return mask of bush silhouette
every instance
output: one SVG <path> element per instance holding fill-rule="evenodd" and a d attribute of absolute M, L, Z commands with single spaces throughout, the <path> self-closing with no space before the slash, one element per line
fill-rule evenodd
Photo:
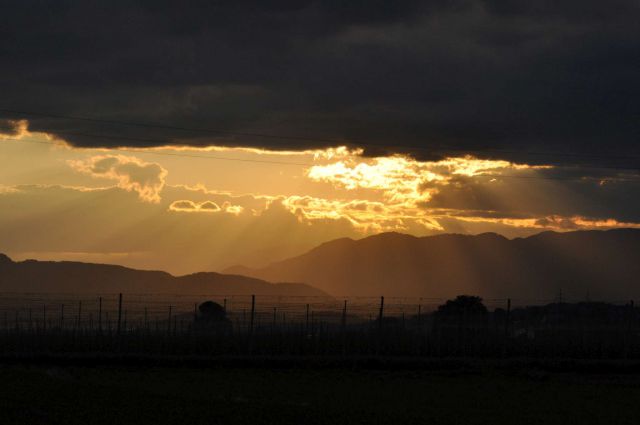
<path fill-rule="evenodd" d="M 445 304 L 439 306 L 436 312 L 436 315 L 438 319 L 444 322 L 455 322 L 459 323 L 463 322 L 480 324 L 484 322 L 488 315 L 488 311 L 482 302 L 482 298 L 477 296 L 461 295 L 452 300 L 448 300 Z"/>
<path fill-rule="evenodd" d="M 231 331 L 232 325 L 231 321 L 227 318 L 225 309 L 219 304 L 212 301 L 206 301 L 201 304 L 198 307 L 199 314 L 195 317 L 194 324 L 194 330 L 202 332 L 227 333 Z"/>
<path fill-rule="evenodd" d="M 212 301 L 206 301 L 201 303 L 198 308 L 199 312 L 199 316 L 202 320 L 209 321 L 222 321 L 226 320 L 226 313 L 223 307 L 219 304 Z"/>

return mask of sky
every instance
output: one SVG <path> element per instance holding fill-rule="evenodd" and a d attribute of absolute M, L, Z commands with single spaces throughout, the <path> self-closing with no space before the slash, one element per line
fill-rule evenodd
<path fill-rule="evenodd" d="M 438 1 L 416 2 L 338 1 L 182 2 L 157 1 L 99 2 L 46 2 L 27 0 L 3 5 L 0 22 L 0 250 L 16 259 L 34 258 L 104 262 L 183 273 L 222 269 L 237 264 L 259 266 L 296 254 L 338 237 L 360 238 L 388 230 L 417 235 L 496 232 L 512 238 L 544 231 L 640 227 L 640 80 L 640 38 L 636 32 L 640 9 L 636 1 Z"/>

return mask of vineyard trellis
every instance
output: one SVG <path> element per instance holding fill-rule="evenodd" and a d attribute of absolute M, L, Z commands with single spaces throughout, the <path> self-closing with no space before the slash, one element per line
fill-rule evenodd
<path fill-rule="evenodd" d="M 75 352 L 108 352 L 195 355 L 298 355 L 302 354 L 327 355 L 500 356 L 511 355 L 528 356 L 615 357 L 626 358 L 640 356 L 639 313 L 633 302 L 613 302 L 605 323 L 592 323 L 586 318 L 556 321 L 553 307 L 542 316 L 523 306 L 543 306 L 555 300 L 522 300 L 498 299 L 482 300 L 490 313 L 483 319 L 461 317 L 454 322 L 441 320 L 434 312 L 447 300 L 434 298 L 371 297 L 332 297 L 154 294 L 30 294 L 6 293 L 0 296 L 0 353 Z M 199 304 L 209 299 L 221 305 L 228 319 L 229 328 L 201 330 L 195 327 Z"/>

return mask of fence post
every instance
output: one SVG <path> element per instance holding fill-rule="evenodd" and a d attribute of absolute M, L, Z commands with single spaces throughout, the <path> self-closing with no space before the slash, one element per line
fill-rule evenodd
<path fill-rule="evenodd" d="M 346 327 L 346 323 L 347 317 L 346 318 L 347 312 L 347 300 L 344 300 L 341 323 L 343 333 Z"/>
<path fill-rule="evenodd" d="M 382 325 L 384 309 L 384 296 L 381 296 L 380 299 L 379 318 L 378 316 L 379 324 L 379 328 L 382 329 Z"/>
<path fill-rule="evenodd" d="M 99 299 L 99 303 L 98 322 L 98 329 L 101 334 L 102 332 L 102 298 L 100 295 Z"/>
<path fill-rule="evenodd" d="M 249 329 L 249 334 L 253 334 L 254 327 L 255 309 L 255 295 L 252 295 L 251 304 L 250 320 Z"/>
<path fill-rule="evenodd" d="M 273 325 L 272 325 L 274 330 L 275 330 L 276 324 L 276 319 L 277 309 L 275 306 L 273 309 Z"/>
<path fill-rule="evenodd" d="M 118 299 L 118 311 L 117 330 L 117 334 L 120 335 L 121 330 L 122 310 L 122 293 L 120 293 Z"/>
<path fill-rule="evenodd" d="M 79 301 L 78 308 L 78 312 L 77 323 L 76 328 L 77 326 L 77 330 L 80 330 L 81 323 L 82 305 L 82 301 Z"/>
<path fill-rule="evenodd" d="M 309 316 L 310 310 L 310 306 L 308 302 L 306 305 L 306 316 L 305 329 L 305 333 L 308 334 L 309 334 L 309 326 L 310 314 Z"/>
<path fill-rule="evenodd" d="M 624 340 L 624 357 L 626 358 L 629 356 L 630 344 L 632 333 L 632 325 L 634 309 L 634 301 L 630 299 L 629 306 L 629 310 L 627 322 L 627 327 L 626 334 Z"/>
<path fill-rule="evenodd" d="M 510 320 L 511 300 L 509 297 L 507 300 L 507 306 L 505 320 L 505 330 L 504 328 L 505 334 L 505 339 L 508 337 Z"/>
<path fill-rule="evenodd" d="M 510 316 L 511 304 L 511 300 L 509 297 L 507 300 L 507 305 L 505 318 L 504 333 L 504 338 L 503 355 L 505 356 L 507 355 L 508 343 L 509 334 Z"/>

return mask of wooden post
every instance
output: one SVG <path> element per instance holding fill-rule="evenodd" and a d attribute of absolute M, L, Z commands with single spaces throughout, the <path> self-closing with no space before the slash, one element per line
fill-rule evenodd
<path fill-rule="evenodd" d="M 102 332 L 102 297 L 99 297 L 99 303 L 98 322 L 98 328 L 99 332 Z"/>
<path fill-rule="evenodd" d="M 509 297 L 507 300 L 507 305 L 505 318 L 504 337 L 503 356 L 507 355 L 508 342 L 509 332 L 510 312 L 511 308 L 511 300 Z"/>
<path fill-rule="evenodd" d="M 61 304 L 61 310 L 60 321 L 60 325 L 61 329 L 63 328 L 64 324 L 64 304 Z"/>
<path fill-rule="evenodd" d="M 167 332 L 169 336 L 171 333 L 171 327 L 172 311 L 172 307 L 171 305 L 169 306 L 168 319 Z"/>
<path fill-rule="evenodd" d="M 511 300 L 509 297 L 507 300 L 507 306 L 505 320 L 505 338 L 507 338 L 509 333 L 510 309 L 511 311 Z"/>
<path fill-rule="evenodd" d="M 378 316 L 379 324 L 379 328 L 382 329 L 382 325 L 384 309 L 384 296 L 381 296 L 380 299 L 379 318 Z"/>
<path fill-rule="evenodd" d="M 305 331 L 308 335 L 309 331 L 309 326 L 310 314 L 309 316 L 310 310 L 310 306 L 307 302 L 306 307 L 306 320 Z"/>
<path fill-rule="evenodd" d="M 47 326 L 46 308 L 46 304 L 43 304 L 43 330 L 46 330 Z"/>
<path fill-rule="evenodd" d="M 76 327 L 79 331 L 81 324 L 82 304 L 82 301 L 79 301 L 78 308 L 78 312 L 77 323 Z"/>
<path fill-rule="evenodd" d="M 251 305 L 250 320 L 249 331 L 252 335 L 254 329 L 255 309 L 255 295 L 252 295 Z"/>
<path fill-rule="evenodd" d="M 311 311 L 311 333 L 313 334 L 315 330 L 315 321 L 314 316 L 315 318 L 315 312 L 313 311 Z"/>
<path fill-rule="evenodd" d="M 275 306 L 273 309 L 273 322 L 272 326 L 275 331 L 276 323 L 276 319 L 277 309 Z"/>
<path fill-rule="evenodd" d="M 629 354 L 629 342 L 631 341 L 632 329 L 633 318 L 634 308 L 634 301 L 630 299 L 629 305 L 629 309 L 626 334 L 624 340 L 624 355 L 626 359 Z"/>
<path fill-rule="evenodd" d="M 197 303 L 194 303 L 194 320 L 197 319 Z"/>
<path fill-rule="evenodd" d="M 224 298 L 223 303 L 223 308 L 225 315 L 227 312 L 227 298 Z"/>
<path fill-rule="evenodd" d="M 343 305 L 341 317 L 341 330 L 342 348 L 342 352 L 344 356 L 346 353 L 346 334 L 347 312 L 347 301 L 346 298 L 343 302 Z"/>
<path fill-rule="evenodd" d="M 117 330 L 117 334 L 119 335 L 121 331 L 122 310 L 122 293 L 120 293 L 118 299 L 118 313 Z"/>
<path fill-rule="evenodd" d="M 148 311 L 146 306 L 144 309 L 144 325 L 145 331 L 147 331 L 149 330 L 148 315 Z"/>
<path fill-rule="evenodd" d="M 347 312 L 347 300 L 344 300 L 342 312 L 341 325 L 343 333 L 344 332 L 346 328 Z"/>

